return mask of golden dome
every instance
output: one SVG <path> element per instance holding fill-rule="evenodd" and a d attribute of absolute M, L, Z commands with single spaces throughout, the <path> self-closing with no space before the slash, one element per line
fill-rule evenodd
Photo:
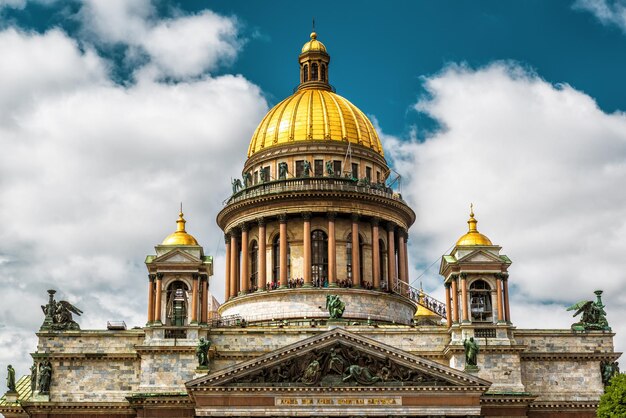
<path fill-rule="evenodd" d="M 493 245 L 490 239 L 484 235 L 478 232 L 476 225 L 477 225 L 477 221 L 474 217 L 473 209 L 473 205 L 471 205 L 470 217 L 467 222 L 469 226 L 469 231 L 464 235 L 458 239 L 455 246 L 489 246 Z"/>
<path fill-rule="evenodd" d="M 306 42 L 303 46 L 301 52 L 301 53 L 305 53 L 311 51 L 318 51 L 326 53 L 326 48 L 324 44 L 317 40 L 317 36 L 316 32 L 312 32 L 310 36 L 310 41 Z"/>
<path fill-rule="evenodd" d="M 164 239 L 161 245 L 172 245 L 170 246 L 179 245 L 185 246 L 188 245 L 199 245 L 196 239 L 185 231 L 185 224 L 186 222 L 183 216 L 182 208 L 177 221 L 177 230 Z"/>
<path fill-rule="evenodd" d="M 275 146 L 283 145 L 295 142 L 312 141 L 329 141 L 348 142 L 366 147 L 384 156 L 382 145 L 373 125 L 363 112 L 346 99 L 326 89 L 313 87 L 302 88 L 269 111 L 253 134 L 248 151 L 248 157 L 259 151 Z"/>

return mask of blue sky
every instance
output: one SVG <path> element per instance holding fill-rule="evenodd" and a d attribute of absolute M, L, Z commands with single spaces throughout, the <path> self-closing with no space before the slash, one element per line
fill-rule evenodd
<path fill-rule="evenodd" d="M 144 257 L 174 229 L 179 202 L 184 202 L 187 228 L 216 260 L 211 291 L 222 300 L 224 261 L 223 235 L 214 219 L 230 192 L 229 178 L 240 176 L 251 134 L 269 109 L 292 92 L 298 81 L 297 56 L 315 17 L 317 33 L 331 55 L 330 80 L 340 94 L 362 109 L 376 124 L 389 163 L 402 175 L 402 194 L 418 215 L 409 237 L 410 278 L 435 297 L 444 297 L 436 261 L 465 231 L 469 205 L 473 201 L 480 229 L 512 259 L 511 276 L 512 319 L 518 327 L 567 328 L 574 321 L 564 308 L 602 288 L 619 350 L 626 348 L 626 326 L 616 319 L 626 315 L 626 292 L 623 256 L 626 250 L 626 195 L 620 186 L 626 183 L 626 5 L 625 1 L 370 1 L 300 2 L 108 0 L 0 0 L 0 187 L 0 280 L 5 286 L 0 298 L 0 364 L 12 363 L 25 374 L 42 315 L 39 309 L 50 287 L 85 311 L 79 322 L 83 328 L 103 328 L 107 320 L 124 320 L 130 325 L 144 325 L 147 300 Z"/>

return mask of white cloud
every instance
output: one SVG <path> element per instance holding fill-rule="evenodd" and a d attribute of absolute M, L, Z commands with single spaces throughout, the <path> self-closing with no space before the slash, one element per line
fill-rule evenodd
<path fill-rule="evenodd" d="M 230 191 L 229 177 L 239 175 L 252 132 L 268 107 L 258 88 L 240 76 L 203 77 L 179 83 L 161 83 L 147 77 L 130 86 L 115 85 L 108 77 L 108 64 L 91 49 L 81 50 L 75 41 L 56 29 L 43 34 L 25 33 L 10 29 L 0 32 L 0 92 L 0 219 L 0 279 L 4 289 L 0 298 L 0 362 L 17 364 L 18 373 L 27 373 L 28 355 L 36 346 L 35 332 L 44 318 L 39 306 L 47 301 L 46 289 L 58 288 L 58 298 L 77 304 L 85 313 L 78 321 L 83 328 L 103 328 L 108 320 L 124 319 L 130 326 L 143 325 L 146 319 L 146 270 L 143 260 L 175 228 L 178 204 L 183 201 L 188 230 L 204 245 L 207 256 L 223 251 L 223 236 L 211 214 L 216 214 Z M 224 286 L 217 278 L 210 289 L 221 298 Z M 221 264 L 214 267 L 218 278 L 223 270 Z"/>
<path fill-rule="evenodd" d="M 576 9 L 587 11 L 591 13 L 604 25 L 614 25 L 626 33 L 626 2 L 623 0 L 576 0 L 573 7 Z"/>
<path fill-rule="evenodd" d="M 418 220 L 412 229 L 410 242 L 413 261 L 426 266 L 436 259 L 465 232 L 470 202 L 474 203 L 479 230 L 503 247 L 503 252 L 513 259 L 510 282 L 512 287 L 514 322 L 521 327 L 544 327 L 546 323 L 568 327 L 573 321 L 563 309 L 567 304 L 594 297 L 593 289 L 604 289 L 610 323 L 620 332 L 617 337 L 621 349 L 626 348 L 626 329 L 618 320 L 626 314 L 626 293 L 623 256 L 626 252 L 626 195 L 622 191 L 626 178 L 626 116 L 622 113 L 607 114 L 600 110 L 592 98 L 567 85 L 553 85 L 514 64 L 496 63 L 477 70 L 456 66 L 452 66 L 424 81 L 430 96 L 419 101 L 415 107 L 438 121 L 442 129 L 429 135 L 423 142 L 412 141 L 402 142 L 390 137 L 384 138 L 391 159 L 404 178 L 403 194 L 418 214 Z M 441 280 L 432 269 L 424 282 L 441 297 Z M 557 321 L 530 312 L 556 312 L 554 307 L 561 305 Z"/>
<path fill-rule="evenodd" d="M 147 75 L 152 78 L 167 77 L 178 79 L 193 77 L 215 70 L 219 65 L 232 62 L 243 43 L 238 36 L 237 23 L 234 18 L 221 16 L 208 10 L 192 15 L 180 15 L 172 18 L 158 19 L 152 1 L 146 0 L 131 2 L 124 0 L 110 0 L 105 2 L 97 0 L 85 0 L 79 15 L 87 38 L 98 44 L 123 44 L 130 47 L 126 58 L 132 62 L 148 57 L 149 65 L 143 67 L 141 71 L 143 76 Z"/>

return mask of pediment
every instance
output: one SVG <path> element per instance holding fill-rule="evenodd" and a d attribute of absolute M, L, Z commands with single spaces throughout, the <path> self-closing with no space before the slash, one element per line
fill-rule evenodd
<path fill-rule="evenodd" d="M 502 260 L 496 255 L 487 251 L 481 250 L 476 250 L 464 256 L 457 261 L 463 263 L 502 263 Z"/>
<path fill-rule="evenodd" d="M 377 387 L 433 386 L 444 387 L 473 387 L 486 390 L 491 383 L 468 374 L 342 329 L 336 328 L 258 357 L 188 382 L 187 386 L 189 390 L 211 387 L 279 387 L 356 387 L 360 386 Z"/>
<path fill-rule="evenodd" d="M 180 249 L 174 249 L 174 250 L 156 258 L 153 261 L 153 263 L 200 263 L 201 261 L 200 259 L 192 255 L 187 252 Z"/>

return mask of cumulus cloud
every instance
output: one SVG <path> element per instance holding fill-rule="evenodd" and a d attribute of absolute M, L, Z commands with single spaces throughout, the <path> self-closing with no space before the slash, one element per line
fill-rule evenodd
<path fill-rule="evenodd" d="M 212 256 L 223 252 L 223 236 L 213 220 L 230 188 L 228 177 L 236 175 L 243 162 L 250 136 L 268 107 L 258 88 L 240 76 L 201 77 L 175 83 L 165 83 L 146 77 L 131 85 L 121 86 L 110 80 L 109 64 L 91 48 L 79 47 L 76 41 L 57 29 L 39 35 L 10 29 L 0 32 L 0 92 L 0 220 L 0 281 L 4 284 L 0 309 L 0 364 L 13 363 L 21 374 L 28 372 L 29 354 L 36 346 L 35 332 L 44 320 L 39 305 L 46 303 L 46 289 L 58 288 L 58 298 L 73 302 L 86 313 L 78 320 L 83 328 L 104 328 L 107 320 L 123 319 L 131 326 L 145 324 L 147 272 L 143 260 L 175 227 L 179 202 L 183 202 L 189 230 Z M 223 284 L 217 279 L 210 287 L 217 296 L 223 295 Z M 216 265 L 218 276 L 224 267 Z"/>
<path fill-rule="evenodd" d="M 603 24 L 616 26 L 626 33 L 626 2 L 623 0 L 577 0 L 573 7 L 576 9 L 587 11 L 591 13 Z"/>
<path fill-rule="evenodd" d="M 420 99 L 414 108 L 437 121 L 441 127 L 421 141 L 400 141 L 392 136 L 384 138 L 390 158 L 403 177 L 403 194 L 418 214 L 418 221 L 412 229 L 410 244 L 413 261 L 426 266 L 441 256 L 466 230 L 470 202 L 474 203 L 479 230 L 504 248 L 502 252 L 512 258 L 511 276 L 513 321 L 521 327 L 569 326 L 573 321 L 563 306 L 593 297 L 593 289 L 605 289 L 604 300 L 621 349 L 626 346 L 626 329 L 618 320 L 626 314 L 623 256 L 626 251 L 626 194 L 619 192 L 626 181 L 626 116 L 622 113 L 607 114 L 600 109 L 592 98 L 567 85 L 554 85 L 518 65 L 507 63 L 496 63 L 476 70 L 460 66 L 451 66 L 423 81 L 429 96 Z M 424 278 L 427 287 L 441 297 L 443 290 L 433 268 Z"/>
<path fill-rule="evenodd" d="M 122 44 L 128 46 L 127 59 L 131 62 L 147 59 L 149 64 L 141 68 L 143 76 L 180 79 L 197 76 L 215 70 L 220 64 L 232 62 L 243 43 L 238 36 L 237 23 L 234 18 L 221 16 L 209 10 L 192 15 L 178 15 L 171 18 L 158 18 L 153 2 L 146 0 L 129 2 L 125 0 L 112 0 L 104 2 L 97 0 L 84 0 L 83 5 L 78 15 L 83 26 L 83 32 L 86 37 L 97 44 L 104 45 Z"/>

